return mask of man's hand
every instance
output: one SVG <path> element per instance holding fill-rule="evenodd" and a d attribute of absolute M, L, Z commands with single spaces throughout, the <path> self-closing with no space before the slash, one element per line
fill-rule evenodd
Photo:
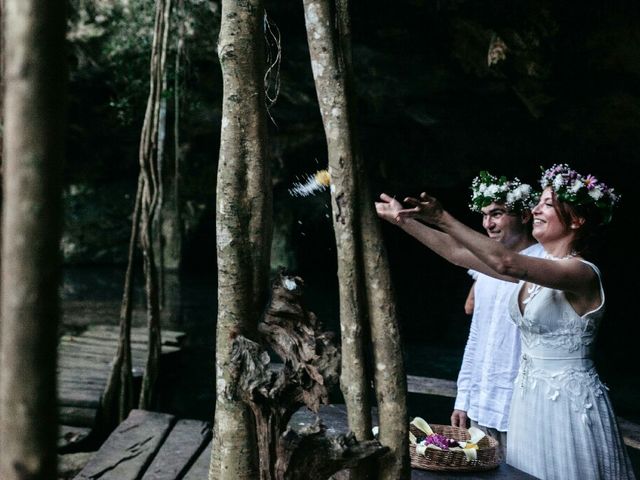
<path fill-rule="evenodd" d="M 394 198 L 384 193 L 380 194 L 380 202 L 375 202 L 376 211 L 379 217 L 390 222 L 390 223 L 397 224 L 402 223 L 403 220 L 398 216 L 398 212 L 402 210 L 403 208 L 402 204 Z"/>
<path fill-rule="evenodd" d="M 466 411 L 458 410 L 454 410 L 451 416 L 451 425 L 455 427 L 467 428 L 467 423 L 468 419 Z"/>
<path fill-rule="evenodd" d="M 442 206 L 438 200 L 424 192 L 422 192 L 418 198 L 410 197 L 405 198 L 404 202 L 409 205 L 413 206 L 413 208 L 403 209 L 397 212 L 397 216 L 402 219 L 407 218 L 415 218 L 433 225 L 437 225 L 444 211 Z"/>

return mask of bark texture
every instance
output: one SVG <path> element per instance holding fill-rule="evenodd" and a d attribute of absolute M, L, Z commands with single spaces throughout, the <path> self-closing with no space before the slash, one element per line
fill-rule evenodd
<path fill-rule="evenodd" d="M 346 87 L 344 59 L 340 51 L 338 37 L 330 0 L 304 0 L 305 17 L 312 67 L 320 109 L 326 134 L 331 184 L 332 208 L 338 260 L 338 267 L 342 357 L 341 386 L 347 407 L 349 426 L 359 440 L 371 439 L 371 423 L 369 394 L 370 390 L 366 372 L 363 339 L 365 308 L 362 288 L 361 251 L 359 244 L 360 234 L 358 229 L 357 190 L 353 140 Z"/>
<path fill-rule="evenodd" d="M 287 427 L 292 415 L 303 405 L 317 413 L 321 404 L 327 404 L 329 389 L 338 382 L 339 353 L 332 340 L 333 334 L 322 331 L 322 326 L 313 313 L 306 311 L 301 304 L 302 282 L 300 278 L 281 275 L 274 282 L 271 300 L 263 320 L 258 327 L 262 339 L 284 361 L 284 368 L 276 371 L 269 366 L 270 359 L 264 347 L 241 336 L 235 337 L 232 357 L 232 375 L 237 378 L 237 393 L 251 408 L 255 418 L 259 452 L 260 480 L 326 479 L 334 473 L 345 468 L 354 467 L 369 457 L 382 455 L 386 450 L 376 441 L 358 442 L 353 435 L 329 437 L 319 422 L 298 433 Z"/>
<path fill-rule="evenodd" d="M 216 343 L 216 389 L 217 393 L 211 466 L 209 476 L 211 480 L 239 480 L 256 478 L 256 450 L 250 410 L 235 395 L 234 379 L 231 375 L 232 338 L 238 334 L 253 336 L 266 298 L 271 238 L 271 184 L 265 149 L 266 119 L 263 84 L 264 70 L 263 4 L 261 0 L 223 0 L 218 50 L 223 76 L 223 111 L 217 181 L 216 220 L 218 272 L 218 309 Z"/>
<path fill-rule="evenodd" d="M 4 154 L 4 182 L 1 303 L 2 333 L 0 349 L 0 477 L 4 480 L 47 480 L 56 477 L 57 410 L 56 403 L 56 353 L 59 312 L 58 290 L 60 275 L 59 247 L 61 227 L 61 170 L 63 155 L 67 72 L 64 42 L 66 24 L 65 9 L 61 3 L 42 0 L 5 0 L 4 5 L 4 21 L 2 32 L 5 37 Z"/>
<path fill-rule="evenodd" d="M 410 466 L 408 436 L 407 388 L 400 331 L 387 256 L 378 219 L 373 210 L 373 201 L 366 186 L 365 172 L 361 169 L 360 178 L 364 179 L 360 197 L 363 253 L 374 369 L 374 378 L 379 420 L 379 441 L 390 449 L 390 453 L 380 458 L 378 469 L 379 478 L 383 480 L 405 479 L 410 477 Z"/>
<path fill-rule="evenodd" d="M 343 194 L 349 195 L 358 207 L 353 213 L 358 237 L 353 242 L 356 246 L 351 262 L 357 263 L 361 261 L 362 270 L 353 267 L 353 274 L 358 276 L 355 282 L 363 286 L 366 292 L 366 306 L 361 308 L 368 315 L 374 367 L 373 371 L 380 425 L 379 439 L 383 445 L 390 447 L 390 453 L 380 458 L 377 473 L 378 478 L 392 480 L 409 477 L 410 467 L 408 453 L 408 420 L 406 402 L 406 378 L 402 355 L 401 340 L 387 258 L 377 217 L 374 211 L 365 168 L 358 148 L 353 104 L 348 102 L 353 90 L 353 78 L 351 58 L 349 0 L 335 0 L 335 25 L 330 25 L 331 3 L 327 0 L 305 1 L 308 32 L 310 20 L 324 18 L 325 30 L 315 30 L 313 37 L 309 35 L 310 50 L 319 36 L 334 40 L 321 46 L 312 59 L 318 95 L 328 140 L 330 167 L 333 147 L 345 145 L 349 150 L 347 155 L 340 154 L 340 161 L 351 166 L 340 171 L 331 170 L 331 181 L 336 193 L 340 185 Z M 331 92 L 338 92 L 345 99 L 338 104 L 329 102 Z M 343 371 L 348 366 L 343 333 Z M 341 141 L 331 141 L 331 132 L 345 138 Z M 325 75 L 332 80 L 324 83 L 317 80 Z M 348 409 L 358 408 L 356 403 L 347 402 Z M 333 61 L 335 67 L 327 71 L 326 64 Z M 362 352 L 355 350 L 353 355 L 358 355 L 364 363 Z M 343 239 L 336 230 L 336 239 L 338 243 Z M 352 181 L 340 177 L 345 175 L 352 176 Z M 343 385 L 349 381 L 343 372 Z M 346 321 L 341 312 L 341 323 Z M 311 4 L 316 4 L 315 9 L 311 10 Z M 326 61 L 321 61 L 324 53 Z"/>
<path fill-rule="evenodd" d="M 1 32 L 4 32 L 4 0 L 0 0 L 0 175 L 2 170 L 1 167 L 2 166 L 3 150 L 2 146 L 3 142 L 3 136 L 4 122 L 3 118 L 4 78 L 4 34 Z"/>

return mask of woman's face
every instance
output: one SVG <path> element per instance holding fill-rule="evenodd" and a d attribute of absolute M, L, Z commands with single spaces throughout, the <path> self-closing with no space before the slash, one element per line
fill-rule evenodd
<path fill-rule="evenodd" d="M 541 243 L 559 239 L 566 236 L 569 233 L 570 229 L 562 223 L 554 206 L 553 194 L 551 188 L 546 188 L 543 192 L 539 202 L 532 211 L 533 218 L 532 227 L 533 225 L 532 233 L 533 237 Z"/>

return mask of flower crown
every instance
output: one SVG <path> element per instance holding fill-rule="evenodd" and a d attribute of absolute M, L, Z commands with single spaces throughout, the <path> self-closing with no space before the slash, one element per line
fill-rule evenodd
<path fill-rule="evenodd" d="M 583 176 L 577 172 L 569 168 L 568 164 L 556 164 L 544 171 L 539 183 L 543 189 L 551 187 L 559 200 L 576 205 L 584 205 L 593 204 L 602 212 L 604 224 L 609 223 L 612 217 L 613 209 L 620 199 L 620 196 L 612 189 L 592 175 Z"/>
<path fill-rule="evenodd" d="M 515 178 L 510 181 L 504 176 L 498 178 L 485 171 L 481 171 L 477 177 L 473 180 L 471 187 L 472 193 L 469 208 L 475 212 L 481 212 L 481 209 L 495 202 L 505 204 L 509 210 L 517 212 L 532 208 L 538 198 L 538 194 L 534 191 L 530 185 L 521 183 L 519 179 Z"/>

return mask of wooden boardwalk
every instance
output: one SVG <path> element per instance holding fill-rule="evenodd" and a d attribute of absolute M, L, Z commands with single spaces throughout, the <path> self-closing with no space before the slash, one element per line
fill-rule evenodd
<path fill-rule="evenodd" d="M 178 420 L 171 415 L 140 410 L 133 410 L 127 419 L 114 431 L 101 448 L 75 478 L 79 480 L 207 480 L 211 447 L 211 424 L 194 420 Z M 330 434 L 346 433 L 346 412 L 343 405 L 322 407 L 320 415 Z M 471 474 L 463 474 L 466 480 L 493 479 L 531 480 L 535 478 L 502 463 L 496 470 Z M 429 480 L 442 478 L 453 479 L 461 476 L 438 472 L 429 472 L 413 469 L 411 480 Z M 304 408 L 295 414 L 290 423 L 291 428 L 299 428 L 314 422 L 315 416 Z"/>
<path fill-rule="evenodd" d="M 112 362 L 116 353 L 119 334 L 119 326 L 96 325 L 90 327 L 80 335 L 64 335 L 59 342 L 58 355 L 58 399 L 61 428 L 59 442 L 61 446 L 78 440 L 89 432 L 93 426 L 110 371 Z M 135 379 L 140 379 L 143 375 L 147 352 L 147 328 L 131 328 L 132 370 Z M 162 331 L 162 354 L 163 358 L 179 351 L 185 336 L 183 332 L 169 331 Z"/>

